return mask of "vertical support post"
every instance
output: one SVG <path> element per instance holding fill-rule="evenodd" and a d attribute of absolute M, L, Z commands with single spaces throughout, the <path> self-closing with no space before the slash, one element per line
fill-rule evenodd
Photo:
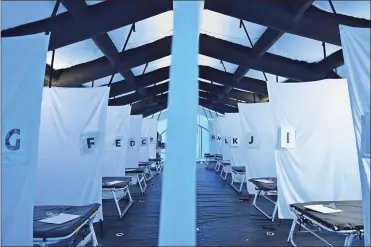
<path fill-rule="evenodd" d="M 200 133 L 201 131 L 200 136 L 201 141 L 199 142 L 201 142 L 200 145 L 201 143 L 200 150 L 200 159 L 202 159 L 203 155 L 203 135 L 202 134 L 203 130 L 200 126 Z"/>
<path fill-rule="evenodd" d="M 323 53 L 325 59 L 327 57 L 326 50 L 326 44 L 327 43 L 323 42 L 322 41 Z"/>
<path fill-rule="evenodd" d="M 166 169 L 164 169 L 162 191 L 159 237 L 159 246 L 196 246 L 196 146 L 198 95 L 198 64 L 199 42 L 199 30 L 204 1 L 174 1 L 174 19 L 174 31 L 173 35 L 168 104 L 168 125 Z M 179 169 L 182 169 L 182 176 L 179 178 Z"/>
<path fill-rule="evenodd" d="M 52 54 L 51 64 L 50 68 L 51 68 L 50 70 L 49 83 L 48 87 L 49 85 L 49 88 L 51 88 L 52 82 L 52 78 L 54 67 L 55 49 L 54 51 L 53 49 Z"/>

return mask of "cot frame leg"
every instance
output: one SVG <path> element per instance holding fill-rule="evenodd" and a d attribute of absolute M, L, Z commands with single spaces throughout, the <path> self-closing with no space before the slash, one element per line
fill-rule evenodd
<path fill-rule="evenodd" d="M 145 175 L 144 173 L 142 174 L 138 174 L 137 177 L 138 182 L 136 183 L 138 183 L 142 194 L 144 194 L 146 190 L 147 186 L 146 179 L 145 180 Z"/>
<path fill-rule="evenodd" d="M 230 172 L 231 168 L 231 165 L 226 165 L 228 166 L 222 165 L 221 168 L 220 176 L 224 182 L 225 180 L 226 182 L 229 173 L 232 173 Z"/>
<path fill-rule="evenodd" d="M 118 211 L 120 219 L 122 216 L 121 210 L 119 204 L 120 203 L 118 203 L 121 198 L 117 198 L 116 195 L 115 191 L 113 190 L 111 190 L 112 195 L 114 199 L 116 207 Z"/>
<path fill-rule="evenodd" d="M 98 246 L 98 242 L 95 232 L 92 222 L 91 224 L 90 222 L 89 226 L 91 233 L 92 242 L 92 246 Z"/>
<path fill-rule="evenodd" d="M 230 184 L 233 189 L 238 193 L 241 193 L 242 191 L 243 186 L 246 181 L 246 174 L 244 173 L 236 173 L 232 171 L 231 173 L 232 179 Z M 234 184 L 235 177 L 233 176 L 238 175 L 236 174 L 244 176 L 243 177 L 243 178 L 240 184 L 239 188 L 237 188 Z"/>
<path fill-rule="evenodd" d="M 252 205 L 260 212 L 266 217 L 272 221 L 273 222 L 275 220 L 278 208 L 278 206 L 277 202 L 273 201 L 272 199 L 267 196 L 267 192 L 265 190 L 263 195 L 263 197 L 271 202 L 275 205 L 274 209 L 272 213 L 272 215 L 269 215 L 260 208 L 257 204 L 258 197 L 262 195 L 260 194 L 264 191 L 261 189 L 257 189 L 257 191 L 255 194 L 254 199 Z"/>
<path fill-rule="evenodd" d="M 298 223 L 296 220 L 297 219 L 294 219 L 292 225 L 290 229 L 289 235 L 287 241 L 288 242 L 290 243 L 295 247 L 297 246 L 295 242 L 294 241 L 294 237 L 295 231 L 297 227 Z"/>

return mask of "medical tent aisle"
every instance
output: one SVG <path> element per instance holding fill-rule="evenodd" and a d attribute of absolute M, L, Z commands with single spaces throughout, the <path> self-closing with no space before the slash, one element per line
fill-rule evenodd
<path fill-rule="evenodd" d="M 2 1 L 2 69 L 2 73 L 1 235 L 1 246 L 370 246 L 370 1 L 299 0 L 295 1 L 235 0 L 173 1 L 169 0 L 83 1 L 54 0 L 50 1 Z"/>

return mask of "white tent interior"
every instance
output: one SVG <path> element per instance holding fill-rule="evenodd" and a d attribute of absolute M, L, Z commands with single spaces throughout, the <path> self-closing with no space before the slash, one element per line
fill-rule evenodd
<path fill-rule="evenodd" d="M 35 246 L 35 216 L 35 207 L 43 205 L 65 205 L 80 206 L 92 203 L 102 204 L 102 176 L 124 176 L 126 168 L 138 168 L 138 162 L 156 157 L 156 143 L 143 143 L 144 138 L 154 137 L 161 132 L 166 148 L 164 171 L 152 179 L 146 193 L 133 193 L 135 212 L 105 228 L 107 236 L 98 236 L 98 242 L 104 246 L 121 245 L 142 246 L 285 245 L 293 214 L 289 208 L 289 204 L 302 202 L 352 200 L 361 201 L 356 214 L 364 219 L 351 226 L 352 234 L 346 241 L 335 239 L 336 244 L 370 246 L 370 65 L 370 1 L 290 1 L 283 3 L 261 0 L 247 0 L 243 3 L 236 0 L 175 1 L 164 0 L 141 2 L 133 0 L 121 1 L 54 1 L 2 1 L 2 144 L 2 214 L 1 245 L 6 246 Z M 255 213 L 250 201 L 244 201 L 214 174 L 199 168 L 195 161 L 206 153 L 220 153 L 234 165 L 245 165 L 248 177 L 278 176 L 278 214 L 284 224 L 267 231 L 266 223 Z M 317 244 L 300 232 L 298 237 L 307 245 Z M 101 206 L 95 222 L 103 219 L 103 210 Z M 233 138 L 239 139 L 239 145 L 230 145 Z M 346 216 L 346 209 L 336 212 Z M 92 245 L 97 246 L 97 239 L 92 238 Z M 212 142 L 210 135 L 215 135 L 217 140 Z M 75 228 L 71 236 L 83 228 Z M 249 183 L 248 191 L 255 189 Z"/>

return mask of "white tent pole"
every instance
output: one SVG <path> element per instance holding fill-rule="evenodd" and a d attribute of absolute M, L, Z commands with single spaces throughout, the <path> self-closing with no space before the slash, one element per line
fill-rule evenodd
<path fill-rule="evenodd" d="M 174 1 L 174 30 L 172 44 L 172 50 L 168 106 L 167 154 L 164 168 L 160 220 L 159 246 L 196 246 L 196 146 L 198 95 L 198 46 L 200 19 L 204 3 L 203 1 Z M 181 176 L 178 175 L 181 170 Z"/>

